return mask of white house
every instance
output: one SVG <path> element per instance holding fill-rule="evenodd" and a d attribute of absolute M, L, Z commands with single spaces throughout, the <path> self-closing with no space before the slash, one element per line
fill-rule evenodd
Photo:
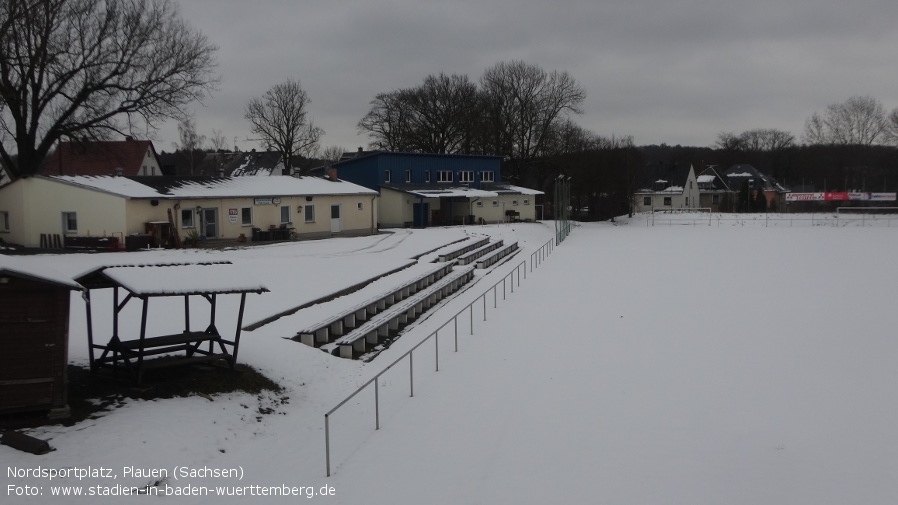
<path fill-rule="evenodd" d="M 635 191 L 633 204 L 635 212 L 651 212 L 655 209 L 688 209 L 700 207 L 700 194 L 695 172 L 691 165 L 662 164 L 646 167 L 641 183 L 640 188 Z"/>

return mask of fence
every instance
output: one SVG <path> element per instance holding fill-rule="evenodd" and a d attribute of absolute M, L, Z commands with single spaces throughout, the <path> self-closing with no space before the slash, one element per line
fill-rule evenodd
<path fill-rule="evenodd" d="M 483 321 L 487 321 L 487 296 L 492 292 L 494 308 L 497 308 L 498 298 L 498 285 L 502 283 L 502 299 L 506 301 L 507 289 L 514 294 L 515 279 L 517 273 L 517 286 L 520 287 L 521 275 L 526 279 L 527 271 L 527 260 L 520 262 L 516 267 L 501 279 L 488 288 L 479 296 L 472 301 L 411 349 L 391 363 L 372 378 L 358 388 L 324 415 L 325 431 L 325 451 L 327 476 L 331 476 L 330 431 L 330 419 L 333 414 L 353 398 L 373 384 L 375 411 L 375 430 L 380 429 L 380 407 L 378 381 L 385 373 L 407 358 L 409 366 L 409 396 L 414 398 L 414 351 L 432 339 L 434 343 L 435 363 L 435 371 L 439 371 L 439 332 L 451 324 L 453 325 L 454 341 L 454 351 L 458 353 L 458 319 L 467 311 L 469 315 L 469 329 L 470 335 L 474 335 L 474 307 L 482 301 Z M 555 244 L 554 237 L 531 254 L 529 263 L 531 273 L 553 252 Z"/>

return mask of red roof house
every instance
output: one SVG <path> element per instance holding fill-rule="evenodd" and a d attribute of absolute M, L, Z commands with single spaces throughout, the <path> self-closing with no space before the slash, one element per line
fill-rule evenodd
<path fill-rule="evenodd" d="M 151 175 L 162 175 L 161 165 L 152 142 L 147 140 L 135 140 L 130 136 L 123 141 L 73 142 L 60 142 L 57 148 L 45 161 L 41 171 L 42 175 L 121 175 L 128 176 Z"/>

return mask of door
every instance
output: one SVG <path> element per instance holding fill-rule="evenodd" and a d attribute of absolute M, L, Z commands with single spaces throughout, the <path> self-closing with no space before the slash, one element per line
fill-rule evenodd
<path fill-rule="evenodd" d="M 217 208 L 202 208 L 203 230 L 203 234 L 207 239 L 217 238 L 218 234 L 217 213 Z"/>
<path fill-rule="evenodd" d="M 336 233 L 341 232 L 343 228 L 342 223 L 342 204 L 331 204 L 331 232 Z"/>

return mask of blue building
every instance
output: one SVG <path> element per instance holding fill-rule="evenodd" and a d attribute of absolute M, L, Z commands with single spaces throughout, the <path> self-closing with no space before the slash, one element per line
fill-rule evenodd
<path fill-rule="evenodd" d="M 332 167 L 337 170 L 339 178 L 380 192 L 379 206 L 379 219 L 382 227 L 394 227 L 411 226 L 420 227 L 478 223 L 493 223 L 509 219 L 536 220 L 536 196 L 544 194 L 539 191 L 504 184 L 501 179 L 502 157 L 450 154 L 400 153 L 391 152 L 360 152 L 347 155 Z"/>

